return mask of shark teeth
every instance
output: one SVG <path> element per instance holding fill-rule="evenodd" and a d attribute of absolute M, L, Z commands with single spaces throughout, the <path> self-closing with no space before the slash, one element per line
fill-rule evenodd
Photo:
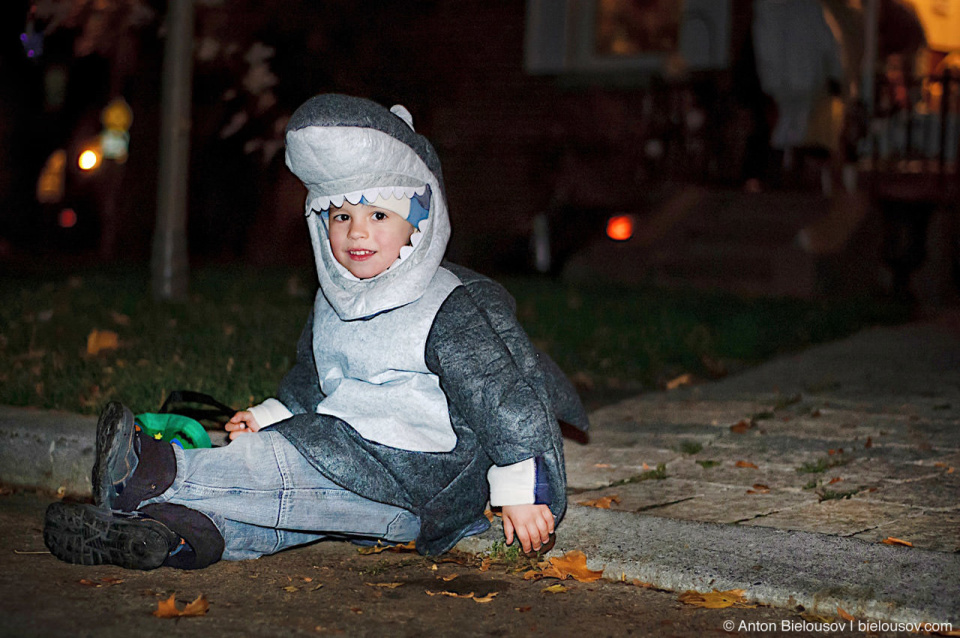
<path fill-rule="evenodd" d="M 388 198 L 411 198 L 417 195 L 423 195 L 426 190 L 426 185 L 418 187 L 404 187 L 396 186 L 374 187 L 338 195 L 325 195 L 317 197 L 311 201 L 309 209 L 306 215 L 324 210 L 328 210 L 332 207 L 341 207 L 345 201 L 357 205 L 363 197 L 368 201 L 374 201 L 379 197 Z"/>

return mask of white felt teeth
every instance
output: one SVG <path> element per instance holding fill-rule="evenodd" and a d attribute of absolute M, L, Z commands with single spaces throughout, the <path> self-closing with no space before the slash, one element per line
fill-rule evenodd
<path fill-rule="evenodd" d="M 409 246 L 404 246 L 400 248 L 399 257 L 400 260 L 406 259 L 413 251 L 415 247 Z"/>
<path fill-rule="evenodd" d="M 345 200 L 356 206 L 363 198 L 371 202 L 380 197 L 387 199 L 404 197 L 411 198 L 417 195 L 423 195 L 426 190 L 426 185 L 418 187 L 403 187 L 399 186 L 375 187 L 339 195 L 317 197 L 311 203 L 307 215 L 313 212 L 328 210 L 332 207 L 341 207 Z"/>
<path fill-rule="evenodd" d="M 412 234 L 410 238 L 411 249 L 416 248 L 423 238 L 423 234 L 418 230 Z M 401 248 L 401 252 L 403 252 L 403 248 L 408 248 L 406 247 Z"/>

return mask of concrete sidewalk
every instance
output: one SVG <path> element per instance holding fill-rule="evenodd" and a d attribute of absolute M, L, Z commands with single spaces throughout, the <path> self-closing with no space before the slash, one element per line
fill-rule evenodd
<path fill-rule="evenodd" d="M 570 509 L 552 554 L 577 549 L 586 552 L 590 568 L 604 568 L 607 578 L 637 579 L 668 590 L 744 589 L 751 600 L 835 617 L 838 606 L 858 618 L 906 622 L 948 622 L 960 624 L 960 319 L 955 313 L 930 322 L 867 330 L 848 339 L 784 357 L 719 382 L 644 395 L 593 412 L 590 444 L 566 443 Z M 67 493 L 88 494 L 96 418 L 0 406 L 0 481 Z M 482 552 L 503 536 L 497 528 L 461 543 L 460 549 Z M 578 504 L 610 496 L 610 510 Z M 883 544 L 890 537 L 907 541 L 913 546 Z"/>

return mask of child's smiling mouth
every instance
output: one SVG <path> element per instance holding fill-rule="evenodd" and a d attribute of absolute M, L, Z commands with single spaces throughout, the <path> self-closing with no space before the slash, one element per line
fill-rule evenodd
<path fill-rule="evenodd" d="M 348 256 L 355 261 L 364 261 L 376 254 L 376 251 L 364 249 L 352 249 L 347 251 Z"/>

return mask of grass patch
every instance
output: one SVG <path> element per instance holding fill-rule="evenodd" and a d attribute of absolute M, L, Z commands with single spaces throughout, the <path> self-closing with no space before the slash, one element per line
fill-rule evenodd
<path fill-rule="evenodd" d="M 684 454 L 695 455 L 702 451 L 703 447 L 701 443 L 693 441 L 683 441 L 679 447 L 679 451 Z"/>
<path fill-rule="evenodd" d="M 640 474 L 613 482 L 607 487 L 615 487 L 628 484 L 636 483 L 649 480 L 662 480 L 667 478 L 665 463 L 657 465 L 655 469 L 646 471 Z"/>
<path fill-rule="evenodd" d="M 831 500 L 840 500 L 849 499 L 859 493 L 860 489 L 855 489 L 843 491 L 833 491 L 825 489 L 817 492 L 820 498 L 820 502 Z"/>
<path fill-rule="evenodd" d="M 719 466 L 722 464 L 720 461 L 710 460 L 698 460 L 695 462 L 705 469 L 708 469 Z"/>
<path fill-rule="evenodd" d="M 849 463 L 851 459 L 840 456 L 835 456 L 831 457 L 823 457 L 814 462 L 807 462 L 795 469 L 798 473 L 807 474 L 822 473 L 831 468 L 836 467 L 843 466 Z"/>
<path fill-rule="evenodd" d="M 314 272 L 303 268 L 262 269 L 235 266 L 198 268 L 191 273 L 189 302 L 177 305 L 152 302 L 147 267 L 86 270 L 67 275 L 5 274 L 0 280 L 0 403 L 96 414 L 108 400 L 122 400 L 136 412 L 156 410 L 169 391 L 183 388 L 207 393 L 236 408 L 243 408 L 273 395 L 282 376 L 294 362 L 296 341 L 311 308 L 316 285 Z M 540 278 L 513 278 L 504 283 L 517 300 L 519 319 L 536 344 L 553 357 L 565 372 L 609 388 L 649 388 L 681 371 L 707 375 L 704 360 L 757 363 L 777 354 L 849 334 L 865 326 L 905 320 L 906 316 L 898 308 L 860 300 L 831 303 L 781 299 L 745 299 L 726 294 L 667 290 L 652 287 L 568 286 Z M 87 338 L 93 329 L 117 332 L 120 347 L 91 356 L 86 353 Z"/>

